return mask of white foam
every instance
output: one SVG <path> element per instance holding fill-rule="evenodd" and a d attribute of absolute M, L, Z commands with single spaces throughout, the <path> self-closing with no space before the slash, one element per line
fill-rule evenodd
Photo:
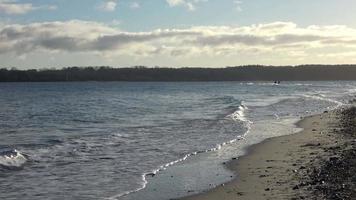
<path fill-rule="evenodd" d="M 190 154 L 188 154 L 177 160 L 170 162 L 169 162 L 150 172 L 146 173 L 144 173 L 141 175 L 142 179 L 141 187 L 138 188 L 134 190 L 124 192 L 114 196 L 108 198 L 106 199 L 113 200 L 117 199 L 119 198 L 139 191 L 144 189 L 148 183 L 147 179 L 145 178 L 148 176 L 155 176 L 158 172 L 166 170 L 169 167 L 173 165 L 183 161 L 187 159 L 191 156 L 199 154 L 197 153 L 199 152 L 194 152 Z"/>
<path fill-rule="evenodd" d="M 244 124 L 248 130 L 245 133 L 246 135 L 251 127 L 251 125 L 253 122 L 247 119 L 245 115 L 245 113 L 248 109 L 249 108 L 242 103 L 244 102 L 242 102 L 238 109 L 239 110 L 237 110 L 233 113 L 227 116 L 228 117 L 229 117 L 236 121 L 240 121 L 244 123 Z"/>
<path fill-rule="evenodd" d="M 245 102 L 244 104 L 245 106 L 256 107 L 263 107 L 273 105 L 288 99 L 293 99 L 298 97 L 294 96 L 288 95 L 290 96 L 275 96 L 271 97 L 257 98 L 252 98 Z"/>
<path fill-rule="evenodd" d="M 111 197 L 107 198 L 109 200 L 115 200 L 121 197 L 128 195 L 132 193 L 137 192 L 145 188 L 148 183 L 148 181 L 146 179 L 146 174 L 142 174 L 141 176 L 143 181 L 142 180 L 141 187 L 138 188 L 134 190 L 127 191 Z"/>
<path fill-rule="evenodd" d="M 14 167 L 19 168 L 23 166 L 27 161 L 26 157 L 18 151 L 16 150 L 14 150 L 12 154 L 0 156 L 0 165 L 6 167 L 10 167 L 8 168 Z"/>
<path fill-rule="evenodd" d="M 250 85 L 267 86 L 280 86 L 278 85 L 287 86 L 311 86 L 314 84 L 308 83 L 296 83 L 286 82 L 282 83 L 266 82 L 244 82 L 239 84 L 244 85 Z"/>
<path fill-rule="evenodd" d="M 239 110 L 237 110 L 233 113 L 227 116 L 230 117 L 234 120 L 237 121 L 247 122 L 250 120 L 247 120 L 245 116 L 245 112 L 247 109 L 247 107 L 243 105 L 240 105 L 238 109 Z"/>
<path fill-rule="evenodd" d="M 330 98 L 327 98 L 325 95 L 321 94 L 307 95 L 309 94 L 304 94 L 301 96 L 308 98 L 324 101 L 330 102 L 336 104 L 334 107 L 328 109 L 330 109 L 330 110 L 338 108 L 344 105 L 345 104 L 341 102 Z"/>
<path fill-rule="evenodd" d="M 352 89 L 348 89 L 347 92 L 348 93 L 352 93 L 352 94 L 356 93 L 356 88 L 350 88 Z"/>
<path fill-rule="evenodd" d="M 297 83 L 295 84 L 290 84 L 288 85 L 299 86 L 313 86 L 313 84 L 309 83 L 310 84 L 306 83 Z"/>

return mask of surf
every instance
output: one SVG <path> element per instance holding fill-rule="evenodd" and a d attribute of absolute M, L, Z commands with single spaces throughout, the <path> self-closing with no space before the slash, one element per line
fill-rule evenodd
<path fill-rule="evenodd" d="M 0 153 L 0 167 L 4 169 L 12 170 L 21 169 L 25 164 L 28 160 L 24 154 L 23 154 L 19 151 L 15 149 L 14 150 L 10 150 L 4 151 Z"/>

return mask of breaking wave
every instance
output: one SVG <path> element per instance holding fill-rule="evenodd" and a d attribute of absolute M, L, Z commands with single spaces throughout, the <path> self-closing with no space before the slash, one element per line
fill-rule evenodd
<path fill-rule="evenodd" d="M 19 169 L 23 167 L 24 165 L 28 160 L 25 155 L 18 151 L 19 150 L 14 149 L 14 150 L 5 151 L 0 153 L 0 167 L 7 169 Z"/>
<path fill-rule="evenodd" d="M 245 113 L 248 109 L 249 108 L 241 103 L 240 104 L 240 105 L 236 111 L 226 116 L 225 119 L 230 119 L 236 122 L 242 122 L 246 128 L 247 129 L 243 135 L 237 136 L 233 139 L 229 141 L 221 143 L 222 144 L 216 144 L 215 147 L 202 151 L 198 151 L 184 155 L 182 158 L 172 161 L 160 166 L 156 169 L 155 169 L 150 172 L 144 173 L 141 175 L 142 179 L 141 185 L 140 187 L 133 190 L 124 192 L 114 196 L 108 198 L 108 199 L 113 200 L 139 191 L 145 189 L 148 183 L 147 178 L 148 177 L 153 177 L 161 171 L 165 170 L 169 167 L 174 165 L 180 162 L 182 162 L 188 159 L 189 157 L 197 155 L 197 154 L 211 152 L 220 150 L 223 146 L 234 143 L 244 138 L 251 128 L 252 121 L 248 120 L 245 115 Z M 229 97 L 228 100 L 232 102 L 233 97 Z"/>
<path fill-rule="evenodd" d="M 306 98 L 307 98 L 323 101 L 329 102 L 335 104 L 335 106 L 331 108 L 328 109 L 335 109 L 340 107 L 344 105 L 345 104 L 340 101 L 338 101 L 334 99 L 328 98 L 326 96 L 322 94 L 316 94 L 312 95 L 306 94 L 301 95 Z"/>

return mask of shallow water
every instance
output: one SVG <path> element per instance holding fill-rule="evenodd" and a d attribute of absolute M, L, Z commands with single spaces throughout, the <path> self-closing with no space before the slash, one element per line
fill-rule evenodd
<path fill-rule="evenodd" d="M 285 82 L 280 85 L 259 82 L 251 83 L 227 82 L 175 83 L 157 83 L 87 82 L 85 83 L 0 83 L 0 178 L 0 199 L 92 199 L 169 199 L 200 192 L 229 180 L 233 174 L 221 165 L 225 161 L 243 154 L 246 147 L 269 137 L 294 133 L 297 129 L 292 125 L 299 117 L 312 114 L 344 104 L 355 95 L 356 82 Z"/>

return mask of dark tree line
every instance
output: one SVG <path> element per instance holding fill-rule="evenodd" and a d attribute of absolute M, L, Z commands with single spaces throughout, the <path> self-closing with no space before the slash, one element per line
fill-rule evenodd
<path fill-rule="evenodd" d="M 34 70 L 0 69 L 0 82 L 29 82 L 84 81 L 272 81 L 277 80 L 284 81 L 331 80 L 356 80 L 356 65 L 311 65 L 289 66 L 267 66 L 251 65 L 246 66 L 219 68 L 149 68 L 141 66 L 137 67 L 127 68 L 95 67 L 71 67 L 60 69 Z"/>

